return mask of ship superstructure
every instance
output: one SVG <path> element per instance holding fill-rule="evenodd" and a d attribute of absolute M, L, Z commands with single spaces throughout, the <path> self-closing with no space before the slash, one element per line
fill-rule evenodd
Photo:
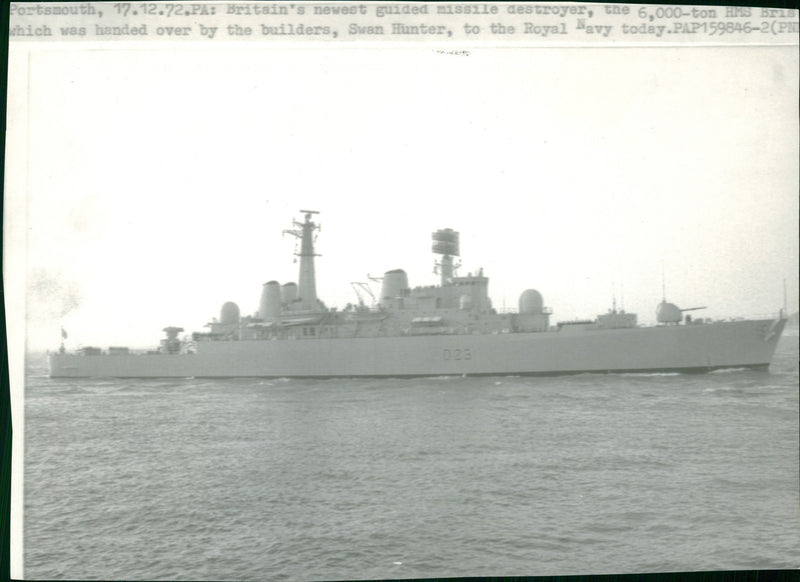
<path fill-rule="evenodd" d="M 368 306 L 360 293 L 358 304 L 349 304 L 343 309 L 329 308 L 317 297 L 314 260 L 317 211 L 302 210 L 305 219 L 283 233 L 298 238 L 299 283 L 270 281 L 263 284 L 256 314 L 243 316 L 235 302 L 223 303 L 219 316 L 206 325 L 208 330 L 180 339 L 181 327 L 164 327 L 167 336 L 157 350 L 138 355 L 125 348 L 85 348 L 76 354 L 50 354 L 51 376 L 200 377 L 258 376 L 263 377 L 403 376 L 463 374 L 549 374 L 591 372 L 682 371 L 700 372 L 727 367 L 767 368 L 786 319 L 781 314 L 773 319 L 719 322 L 695 319 L 664 298 L 657 310 L 658 326 L 639 326 L 636 315 L 613 308 L 591 320 L 550 323 L 552 313 L 536 289 L 522 291 L 517 312 L 499 312 L 492 305 L 488 290 L 489 282 L 482 269 L 458 277 L 459 233 L 447 228 L 432 233 L 432 249 L 440 284 L 411 287 L 404 269 L 392 269 L 384 273 L 378 298 L 363 283 L 353 288 L 369 291 L 374 301 Z"/>

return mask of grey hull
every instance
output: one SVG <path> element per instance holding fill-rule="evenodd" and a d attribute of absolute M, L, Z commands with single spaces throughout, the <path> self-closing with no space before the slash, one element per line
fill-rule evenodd
<path fill-rule="evenodd" d="M 470 335 L 466 334 L 360 338 L 327 338 L 284 340 L 214 341 L 199 342 L 195 354 L 95 355 L 50 354 L 49 359 L 51 377 L 118 377 L 141 378 L 192 377 L 226 378 L 231 377 L 401 377 L 467 375 L 545 375 L 617 372 L 704 372 L 716 369 L 738 367 L 765 369 L 770 363 L 785 321 L 767 319 L 688 325 L 544 332 Z"/>

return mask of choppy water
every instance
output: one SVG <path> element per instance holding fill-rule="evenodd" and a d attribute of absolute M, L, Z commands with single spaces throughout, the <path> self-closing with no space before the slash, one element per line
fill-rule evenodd
<path fill-rule="evenodd" d="M 446 378 L 415 380 L 178 380 L 49 380 L 41 359 L 29 360 L 25 410 L 25 577 L 30 578 L 290 580 L 600 573 L 800 567 L 797 334 L 786 330 L 770 373 L 735 371 L 703 375 L 587 375 L 551 378 Z"/>

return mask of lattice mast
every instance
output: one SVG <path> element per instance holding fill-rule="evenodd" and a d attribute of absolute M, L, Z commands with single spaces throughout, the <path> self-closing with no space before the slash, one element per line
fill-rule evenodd
<path fill-rule="evenodd" d="M 319 230 L 320 226 L 312 221 L 312 215 L 320 213 L 318 211 L 308 210 L 300 210 L 305 216 L 305 222 L 300 222 L 293 220 L 294 229 L 287 229 L 282 233 L 292 235 L 300 239 L 300 251 L 294 254 L 300 257 L 300 262 L 298 284 L 298 299 L 303 310 L 318 310 L 319 306 L 316 291 L 314 257 L 320 255 L 314 254 L 314 231 Z"/>

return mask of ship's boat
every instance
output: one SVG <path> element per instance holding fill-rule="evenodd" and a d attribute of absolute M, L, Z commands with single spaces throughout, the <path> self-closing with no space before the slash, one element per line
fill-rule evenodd
<path fill-rule="evenodd" d="M 236 303 L 224 302 L 218 319 L 211 320 L 206 331 L 180 337 L 183 328 L 170 326 L 158 349 L 139 354 L 121 347 L 84 349 L 72 354 L 63 349 L 48 356 L 51 377 L 396 377 L 458 375 L 520 375 L 660 371 L 703 372 L 724 368 L 767 369 L 786 321 L 782 312 L 772 319 L 714 321 L 692 318 L 688 311 L 664 300 L 657 307 L 657 325 L 639 326 L 636 315 L 614 308 L 594 319 L 551 323 L 551 313 L 539 291 L 530 288 L 521 293 L 517 312 L 496 311 L 488 295 L 488 279 L 481 270 L 458 277 L 455 258 L 459 256 L 459 233 L 448 228 L 434 232 L 431 239 L 440 281 L 438 285 L 410 287 L 406 272 L 398 268 L 384 273 L 378 298 L 365 284 L 354 285 L 360 300 L 341 309 L 328 308 L 317 298 L 314 259 L 315 211 L 303 210 L 304 222 L 293 221 L 293 228 L 283 232 L 299 238 L 299 283 L 270 281 L 263 285 L 257 313 L 243 317 Z M 373 301 L 369 305 L 359 290 L 367 292 Z"/>

